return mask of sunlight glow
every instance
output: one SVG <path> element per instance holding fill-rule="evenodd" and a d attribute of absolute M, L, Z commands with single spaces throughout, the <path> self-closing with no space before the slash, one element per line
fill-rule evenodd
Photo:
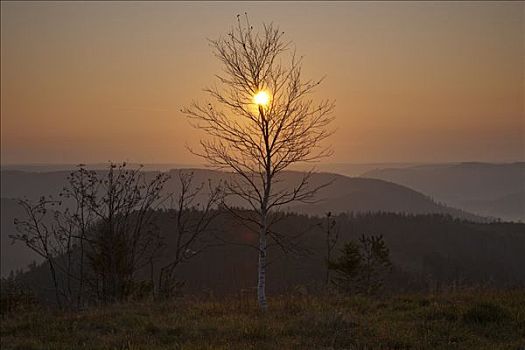
<path fill-rule="evenodd" d="M 268 105 L 270 98 L 269 94 L 265 91 L 259 91 L 258 93 L 254 95 L 253 100 L 257 105 L 264 106 Z"/>

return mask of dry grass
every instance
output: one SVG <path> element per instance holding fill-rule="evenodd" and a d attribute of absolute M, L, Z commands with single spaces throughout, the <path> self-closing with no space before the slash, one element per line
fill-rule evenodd
<path fill-rule="evenodd" d="M 237 300 L 209 301 L 180 300 L 160 303 L 136 303 L 97 308 L 78 313 L 36 310 L 9 315 L 1 321 L 1 349 L 479 349 L 525 349 L 525 290 L 502 292 L 464 292 L 437 296 L 411 295 L 380 299 L 360 297 L 339 298 L 335 297 L 278 297 L 270 300 L 270 310 L 265 314 L 259 313 L 255 305 L 241 305 Z"/>

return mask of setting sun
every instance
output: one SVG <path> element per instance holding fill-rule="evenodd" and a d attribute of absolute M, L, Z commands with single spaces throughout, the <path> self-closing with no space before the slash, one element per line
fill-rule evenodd
<path fill-rule="evenodd" d="M 335 349 L 398 347 L 429 350 L 437 348 L 482 349 L 525 348 L 525 1 L 240 1 L 0 1 L 0 319 L 0 349 L 73 348 L 88 341 L 92 349 L 108 349 L 120 344 L 139 349 L 200 348 Z"/>
<path fill-rule="evenodd" d="M 259 91 L 258 93 L 254 95 L 253 101 L 258 105 L 266 106 L 269 102 L 270 98 L 268 93 L 265 91 Z"/>

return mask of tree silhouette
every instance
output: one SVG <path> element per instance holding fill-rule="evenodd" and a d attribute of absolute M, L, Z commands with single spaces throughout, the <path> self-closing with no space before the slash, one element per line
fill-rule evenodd
<path fill-rule="evenodd" d="M 204 183 L 198 184 L 194 184 L 194 173 L 179 171 L 178 178 L 181 187 L 179 193 L 170 195 L 171 201 L 168 212 L 174 223 L 173 228 L 169 234 L 174 238 L 174 243 L 170 250 L 170 261 L 161 268 L 159 273 L 158 288 L 158 295 L 164 297 L 170 297 L 174 295 L 183 284 L 183 281 L 177 280 L 176 271 L 179 266 L 201 253 L 205 249 L 211 245 L 210 242 L 202 242 L 203 238 L 206 234 L 210 225 L 222 212 L 216 208 L 221 200 L 223 191 L 221 185 L 213 186 L 209 180 L 206 187 Z M 199 196 L 205 196 L 199 204 Z"/>
<path fill-rule="evenodd" d="M 23 243 L 45 259 L 49 266 L 53 281 L 58 306 L 62 307 L 64 300 L 69 308 L 75 303 L 79 308 L 85 298 L 95 296 L 96 301 L 111 302 L 124 300 L 131 292 L 136 281 L 135 274 L 156 256 L 163 242 L 155 223 L 158 207 L 165 199 L 162 192 L 168 177 L 165 173 L 159 173 L 149 180 L 141 167 L 134 169 L 127 169 L 125 163 L 119 165 L 111 163 L 105 172 L 88 171 L 82 166 L 71 173 L 64 188 L 60 193 L 60 201 L 47 197 L 42 197 L 35 203 L 26 199 L 18 200 L 19 205 L 24 209 L 25 215 L 14 220 L 17 232 L 9 237 Z M 69 203 L 69 208 L 65 205 L 59 208 L 63 201 Z"/>
<path fill-rule="evenodd" d="M 358 243 L 353 241 L 346 243 L 341 251 L 342 254 L 334 261 L 328 261 L 328 268 L 335 271 L 336 275 L 332 280 L 335 285 L 346 292 L 350 292 L 363 293 L 369 295 L 378 291 L 382 286 L 385 274 L 390 271 L 392 266 L 389 255 L 389 250 L 384 241 L 382 235 L 376 236 L 372 235 L 370 236 L 360 235 Z"/>
<path fill-rule="evenodd" d="M 207 161 L 214 168 L 232 170 L 236 175 L 226 185 L 229 195 L 241 198 L 256 216 L 244 218 L 257 224 L 259 238 L 258 283 L 258 304 L 263 311 L 267 308 L 266 291 L 266 272 L 268 239 L 276 239 L 271 233 L 272 217 L 281 206 L 296 201 L 310 201 L 318 188 L 309 187 L 309 179 L 313 170 L 306 172 L 293 188 L 278 188 L 279 174 L 294 163 L 315 161 L 332 154 L 331 147 L 322 147 L 322 143 L 332 132 L 327 128 L 333 117 L 334 102 L 326 100 L 317 104 L 307 97 L 322 80 L 303 80 L 301 74 L 302 58 L 297 57 L 295 51 L 289 52 L 292 44 L 283 40 L 284 33 L 272 24 L 264 25 L 260 32 L 254 30 L 246 14 L 244 21 L 237 15 L 237 24 L 225 37 L 210 41 L 215 55 L 223 65 L 223 74 L 218 76 L 218 85 L 205 90 L 212 99 L 205 104 L 194 103 L 181 111 L 190 118 L 195 127 L 205 131 L 210 138 L 201 141 L 201 151 L 191 151 Z"/>
<path fill-rule="evenodd" d="M 326 256 L 326 260 L 327 264 L 326 271 L 325 284 L 325 288 L 328 288 L 330 284 L 330 270 L 329 263 L 331 260 L 332 253 L 337 244 L 339 236 L 338 228 L 334 226 L 336 226 L 336 221 L 332 217 L 332 213 L 328 211 L 325 215 L 326 220 L 325 227 L 325 234 Z"/>

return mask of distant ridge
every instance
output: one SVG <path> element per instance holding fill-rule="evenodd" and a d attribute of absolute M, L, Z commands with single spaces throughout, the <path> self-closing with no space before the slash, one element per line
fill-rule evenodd
<path fill-rule="evenodd" d="M 377 211 L 420 214 L 437 213 L 475 221 L 487 221 L 484 218 L 437 203 L 427 196 L 404 186 L 382 180 L 367 178 L 351 177 L 330 173 L 314 173 L 310 180 L 310 186 L 315 187 L 323 185 L 333 181 L 331 185 L 320 190 L 316 198 L 318 202 L 314 204 L 305 204 L 295 203 L 285 209 L 316 215 L 324 215 L 325 211 L 340 212 L 373 212 Z M 31 172 L 3 170 L 1 180 L 1 192 L 3 198 L 17 198 L 26 197 L 35 199 L 47 194 L 56 196 L 64 186 L 69 171 Z M 235 175 L 231 173 L 204 169 L 173 169 L 168 172 L 174 176 L 166 183 L 165 191 L 176 193 L 180 190 L 176 174 L 180 171 L 194 171 L 196 183 L 205 182 L 209 179 L 215 183 L 228 179 Z M 303 173 L 294 171 L 283 172 L 281 181 L 276 188 L 293 186 L 299 183 Z M 158 172 L 145 172 L 150 176 Z M 242 205 L 242 202 L 236 202 L 235 205 Z"/>
<path fill-rule="evenodd" d="M 363 174 L 364 177 L 380 179 L 397 183 L 427 194 L 438 200 L 459 208 L 482 215 L 499 217 L 505 220 L 525 221 L 525 162 L 499 163 L 463 162 L 464 163 L 437 165 L 421 165 L 404 168 L 385 168 L 372 170 Z"/>

